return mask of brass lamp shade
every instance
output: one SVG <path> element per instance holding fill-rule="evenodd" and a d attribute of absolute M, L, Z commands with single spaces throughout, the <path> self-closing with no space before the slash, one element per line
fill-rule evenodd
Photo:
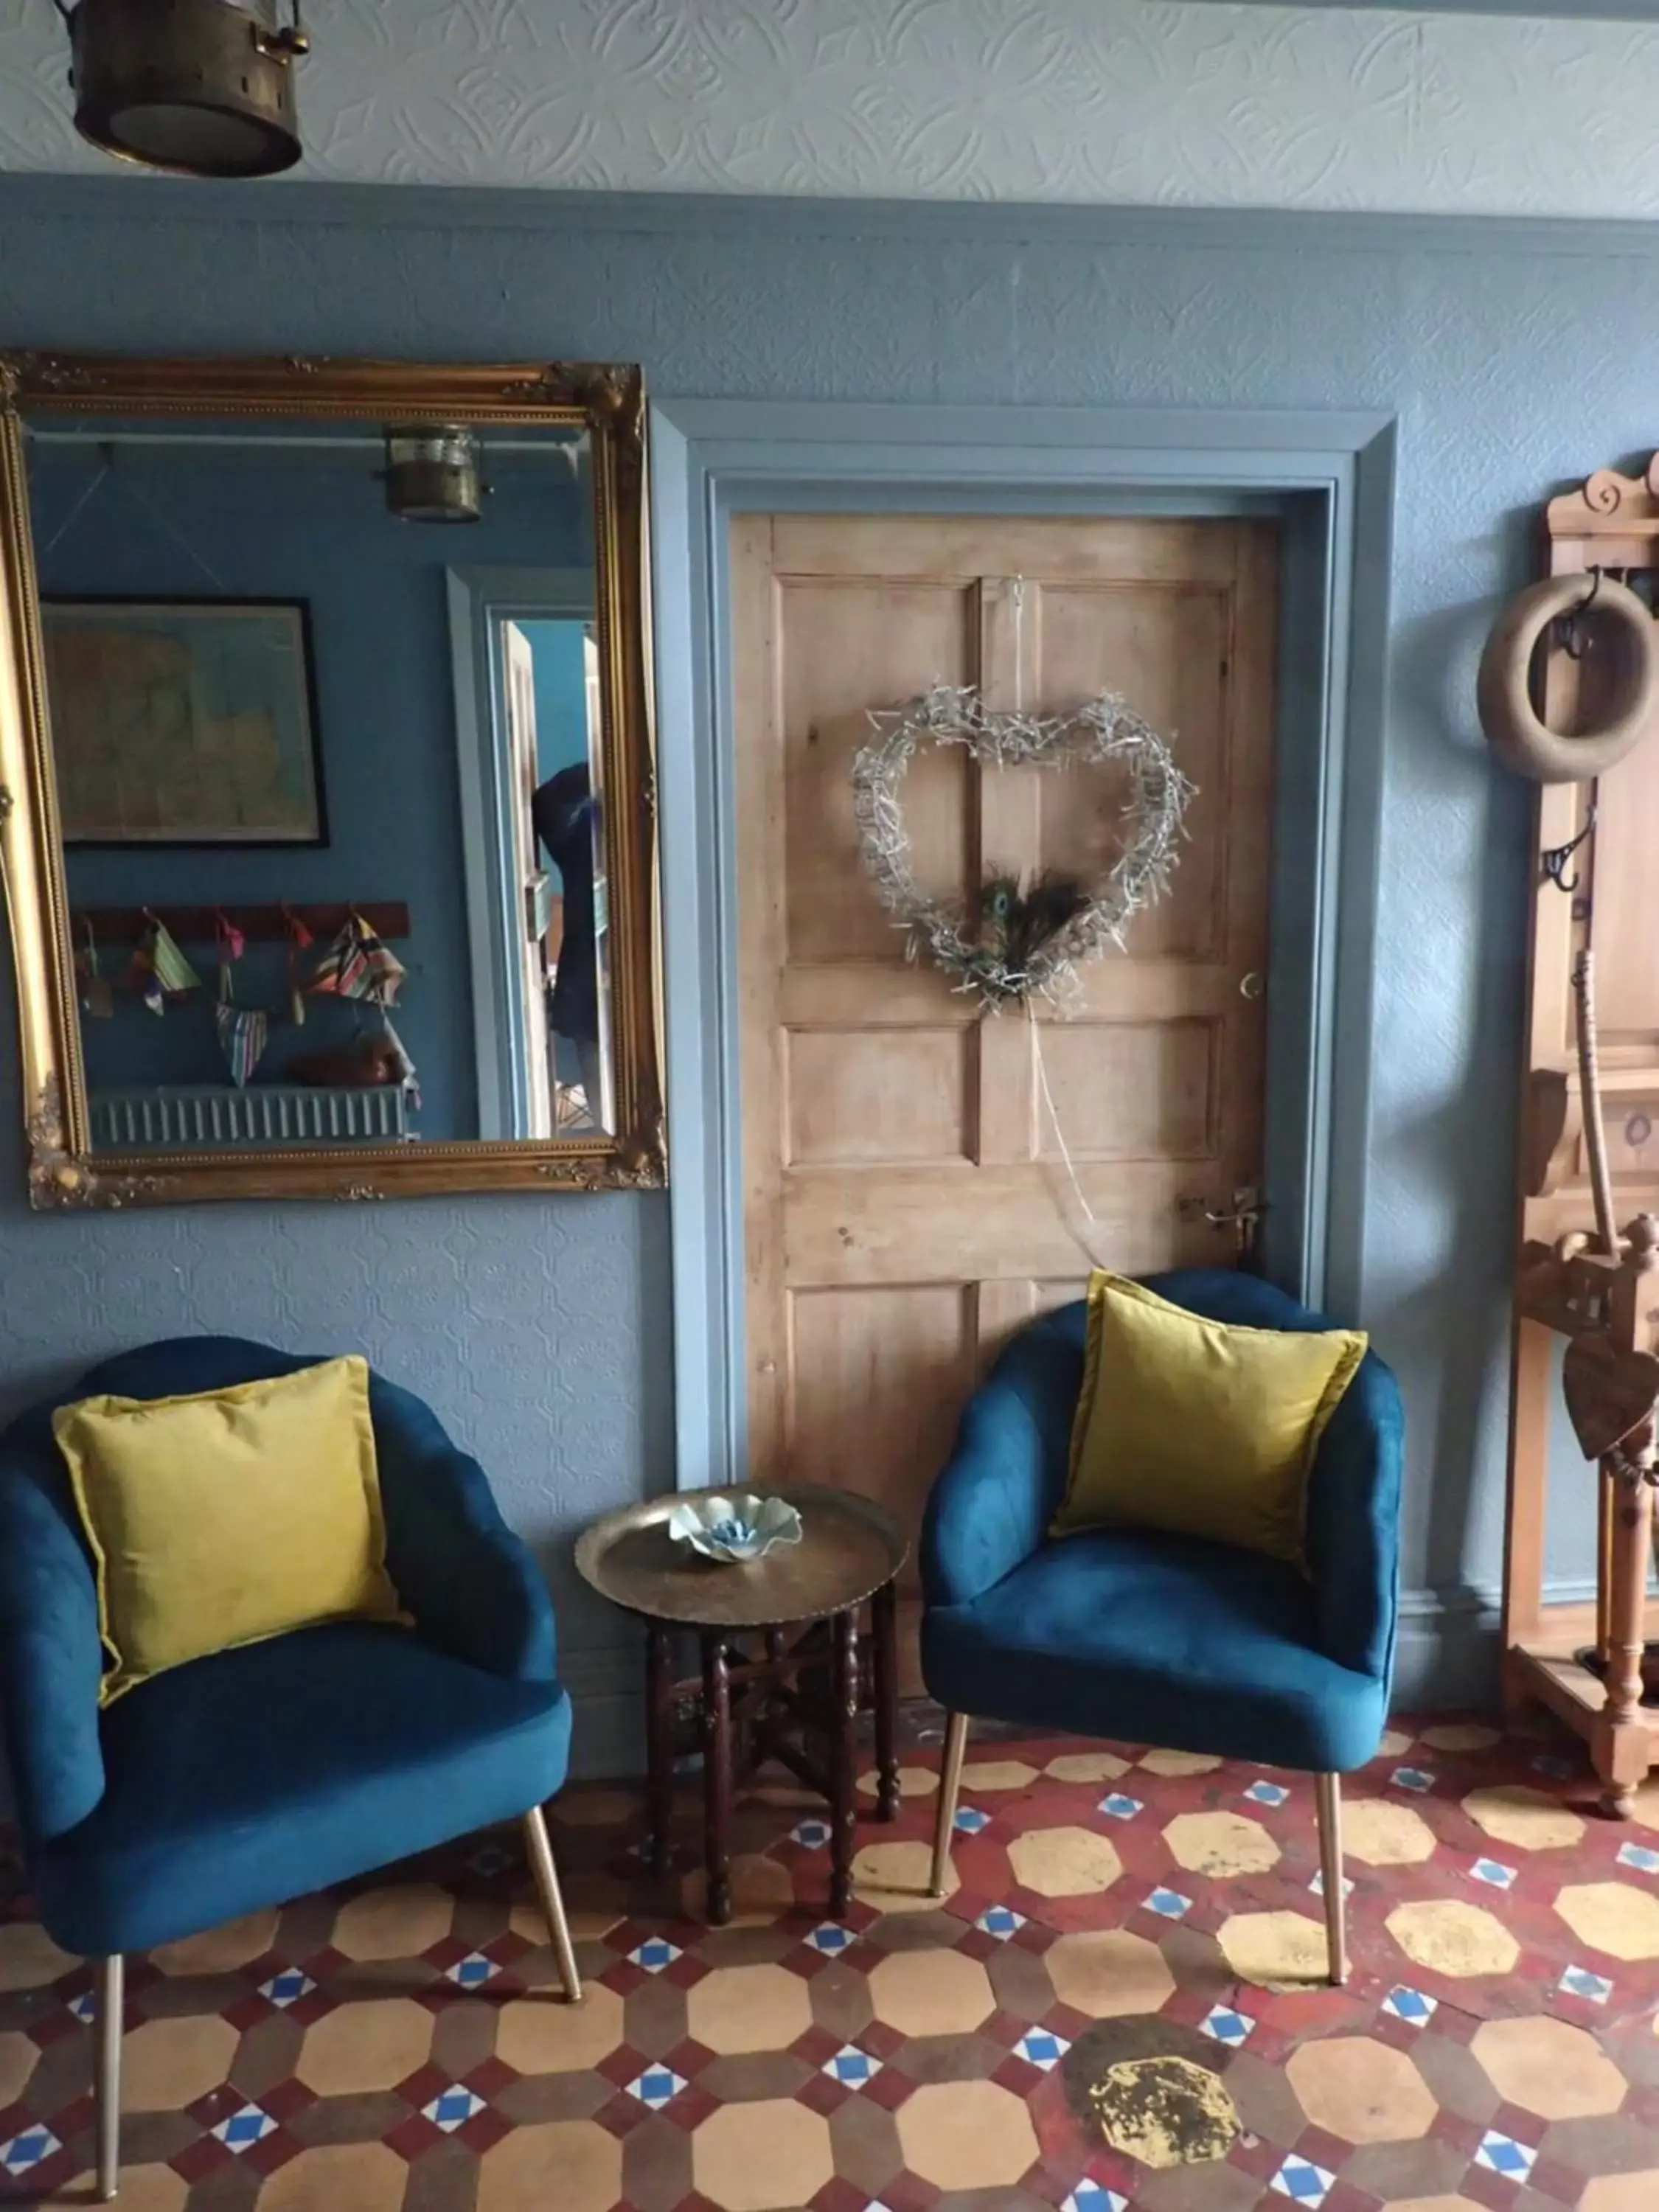
<path fill-rule="evenodd" d="M 389 426 L 386 432 L 386 466 L 383 473 L 388 511 L 404 521 L 441 524 L 471 523 L 480 520 L 484 488 L 480 480 L 480 443 L 475 432 L 462 425 L 424 426 Z"/>
<path fill-rule="evenodd" d="M 234 0 L 77 0 L 71 11 L 59 0 L 69 24 L 76 127 L 88 140 L 114 156 L 143 166 L 204 178 L 249 178 L 278 173 L 300 160 L 292 64 L 308 46 L 296 17 L 293 27 L 276 30 L 260 8 L 234 4 Z"/>

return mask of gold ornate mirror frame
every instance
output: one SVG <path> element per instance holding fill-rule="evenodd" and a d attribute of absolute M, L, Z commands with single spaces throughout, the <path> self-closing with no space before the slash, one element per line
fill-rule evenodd
<path fill-rule="evenodd" d="M 438 1193 L 658 1187 L 666 1180 L 661 1084 L 655 800 L 646 579 L 644 402 L 641 374 L 635 366 L 577 363 L 434 366 L 313 359 L 149 361 L 18 353 L 0 356 L 0 851 L 15 962 L 31 1203 L 43 1210 L 290 1197 L 368 1200 Z M 615 1132 L 537 1140 L 479 1140 L 146 1153 L 92 1152 L 25 465 L 24 417 L 304 417 L 586 429 L 590 440 L 609 910 Z"/>

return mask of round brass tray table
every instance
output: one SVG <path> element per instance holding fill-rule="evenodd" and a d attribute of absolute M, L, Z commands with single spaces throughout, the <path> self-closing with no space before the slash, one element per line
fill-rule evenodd
<path fill-rule="evenodd" d="M 908 1555 L 908 1543 L 892 1516 L 873 1501 L 825 1486 L 794 1486 L 775 1491 L 801 1514 L 802 1540 L 742 1565 L 708 1562 L 669 1538 L 666 1524 L 679 1498 L 669 1495 L 608 1516 L 584 1533 L 576 1547 L 576 1566 L 592 1589 L 647 1623 L 647 1720 L 651 1861 L 659 1874 L 667 1868 L 674 1761 L 687 1723 L 702 1751 L 708 1917 L 722 1926 L 732 1914 L 728 1840 L 737 1784 L 773 1759 L 829 1802 L 832 1917 L 848 1910 L 856 1825 L 856 1728 L 860 1711 L 873 1711 L 878 1769 L 877 1812 L 887 1821 L 897 1816 L 896 1578 Z M 676 1680 L 671 1663 L 675 1631 L 696 1634 L 701 1662 L 698 1675 Z M 860 1617 L 867 1602 L 871 1618 L 868 1664 L 860 1663 Z M 737 1498 L 742 1486 L 703 1496 Z"/>

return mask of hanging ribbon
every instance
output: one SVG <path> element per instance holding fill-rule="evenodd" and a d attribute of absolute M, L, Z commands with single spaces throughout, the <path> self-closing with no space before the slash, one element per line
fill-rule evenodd
<path fill-rule="evenodd" d="M 312 932 L 285 902 L 281 907 L 282 921 L 286 939 L 286 962 L 289 1018 L 295 1026 L 303 1026 L 306 1019 L 304 994 L 300 980 L 300 957 L 314 942 Z"/>
<path fill-rule="evenodd" d="M 147 1006 L 158 1016 L 163 1014 L 167 998 L 180 996 L 202 988 L 200 979 L 170 932 L 149 908 L 143 909 L 149 928 L 133 958 L 129 977 L 133 985 L 142 990 Z"/>
<path fill-rule="evenodd" d="M 109 980 L 100 973 L 95 936 L 91 921 L 86 919 L 82 925 L 86 943 L 76 952 L 76 967 L 80 981 L 82 1006 L 90 1018 L 109 1019 L 114 1012 L 112 989 Z"/>

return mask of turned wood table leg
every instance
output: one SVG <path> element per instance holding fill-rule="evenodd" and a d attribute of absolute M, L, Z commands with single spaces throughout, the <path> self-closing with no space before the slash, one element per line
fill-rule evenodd
<path fill-rule="evenodd" d="M 897 1753 L 897 1634 L 896 1583 L 890 1581 L 877 1589 L 872 1601 L 873 1668 L 872 1676 L 876 1753 L 878 1780 L 878 1810 L 882 1821 L 896 1820 L 900 1809 Z"/>
<path fill-rule="evenodd" d="M 669 1868 L 673 1782 L 673 1707 L 670 1632 L 665 1624 L 653 1620 L 647 1624 L 647 1809 L 649 1826 L 649 1864 L 654 1875 L 664 1876 Z"/>
<path fill-rule="evenodd" d="M 1603 1462 L 1603 1480 L 1611 1490 L 1610 1588 L 1607 1593 L 1607 1702 L 1590 1747 L 1603 1786 L 1602 1808 L 1611 1817 L 1627 1818 L 1632 1809 L 1635 1790 L 1649 1768 L 1648 1732 L 1641 1716 L 1645 1608 L 1653 1516 L 1653 1495 L 1649 1467 L 1620 1455 Z"/>
<path fill-rule="evenodd" d="M 706 1630 L 702 1634 L 705 1804 L 705 1852 L 708 1918 L 712 1925 L 723 1926 L 729 1921 L 732 1905 L 729 1872 L 729 1846 L 732 1787 L 732 1753 L 730 1686 L 726 1646 L 720 1631 Z"/>
<path fill-rule="evenodd" d="M 856 1826 L 856 1741 L 860 1700 L 857 1640 L 857 1607 L 850 1607 L 836 1617 L 833 1623 L 832 1705 L 830 1747 L 831 1875 L 830 1912 L 833 1919 L 842 1918 L 849 1908 Z"/>

